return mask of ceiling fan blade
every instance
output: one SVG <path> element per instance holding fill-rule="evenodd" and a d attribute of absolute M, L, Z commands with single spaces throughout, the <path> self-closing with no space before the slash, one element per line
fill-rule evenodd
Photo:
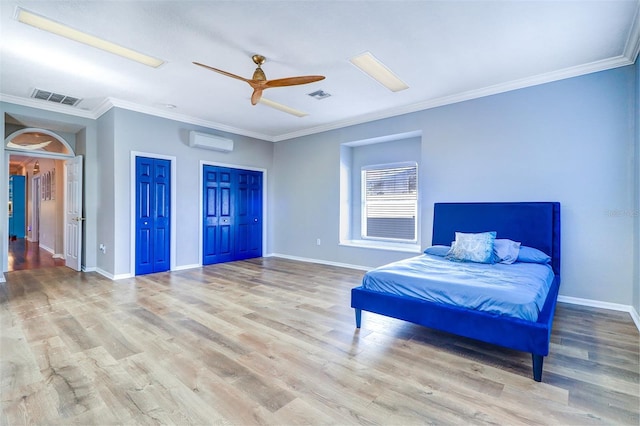
<path fill-rule="evenodd" d="M 256 105 L 258 103 L 262 96 L 263 89 L 259 88 L 254 88 L 254 90 L 251 97 L 251 103 L 252 105 Z"/>
<path fill-rule="evenodd" d="M 236 79 L 246 82 L 254 89 L 251 98 L 251 104 L 256 105 L 261 99 L 263 90 L 269 88 L 290 86 L 307 84 L 325 79 L 325 76 L 315 75 L 292 77 L 271 80 L 267 80 L 261 67 L 265 60 L 263 56 L 255 54 L 252 58 L 257 67 L 251 80 L 198 62 L 193 62 L 193 64 L 224 75 Z"/>
<path fill-rule="evenodd" d="M 266 81 L 265 88 L 280 87 L 298 85 L 306 84 L 318 81 L 325 79 L 324 76 L 315 75 L 306 76 L 292 77 L 270 80 Z"/>
<path fill-rule="evenodd" d="M 193 64 L 197 65 L 210 70 L 227 76 L 233 78 L 249 83 L 251 80 L 245 78 L 225 71 L 200 63 L 196 62 L 193 62 Z"/>

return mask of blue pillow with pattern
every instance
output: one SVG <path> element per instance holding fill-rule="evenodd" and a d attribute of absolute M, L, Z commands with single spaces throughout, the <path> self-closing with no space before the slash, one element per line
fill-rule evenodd
<path fill-rule="evenodd" d="M 495 259 L 494 254 L 494 244 L 496 237 L 496 231 L 491 232 L 475 233 L 469 233 L 455 232 L 455 240 L 445 258 L 455 261 L 483 263 L 494 263 Z"/>

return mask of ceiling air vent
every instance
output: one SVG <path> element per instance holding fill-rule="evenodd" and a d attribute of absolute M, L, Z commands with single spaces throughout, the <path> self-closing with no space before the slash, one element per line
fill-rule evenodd
<path fill-rule="evenodd" d="M 308 96 L 310 96 L 318 100 L 324 99 L 331 96 L 332 95 L 328 93 L 323 91 L 324 90 L 318 90 L 311 93 L 308 93 Z"/>
<path fill-rule="evenodd" d="M 81 99 L 61 94 L 51 92 L 39 89 L 35 89 L 32 94 L 31 97 L 35 99 L 39 99 L 61 104 L 72 106 L 76 106 L 81 100 Z"/>

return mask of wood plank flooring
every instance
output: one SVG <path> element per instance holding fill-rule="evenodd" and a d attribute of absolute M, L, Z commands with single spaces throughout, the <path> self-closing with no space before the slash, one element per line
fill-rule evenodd
<path fill-rule="evenodd" d="M 65 265 L 65 259 L 54 258 L 52 254 L 40 247 L 37 242 L 29 242 L 24 238 L 20 238 L 15 240 L 9 240 L 8 249 L 8 270 L 12 271 L 42 268 L 46 268 Z"/>
<path fill-rule="evenodd" d="M 531 380 L 531 355 L 472 341 L 370 313 L 363 313 L 363 328 L 356 331 L 349 290 L 360 283 L 362 271 L 274 258 L 262 258 L 178 272 L 155 274 L 113 282 L 93 273 L 78 273 L 64 267 L 10 272 L 0 288 L 0 425 L 40 424 L 193 424 L 280 425 L 303 424 L 511 424 L 639 424 L 639 333 L 628 314 L 562 304 L 557 309 L 551 353 L 545 360 L 542 384 Z"/>

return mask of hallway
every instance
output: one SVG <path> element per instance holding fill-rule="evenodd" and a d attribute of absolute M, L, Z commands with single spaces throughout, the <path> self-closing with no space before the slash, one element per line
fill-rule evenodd
<path fill-rule="evenodd" d="M 64 259 L 54 258 L 51 253 L 39 247 L 39 243 L 30 242 L 23 238 L 13 240 L 9 240 L 8 253 L 8 271 L 26 270 L 62 266 L 66 265 Z"/>

